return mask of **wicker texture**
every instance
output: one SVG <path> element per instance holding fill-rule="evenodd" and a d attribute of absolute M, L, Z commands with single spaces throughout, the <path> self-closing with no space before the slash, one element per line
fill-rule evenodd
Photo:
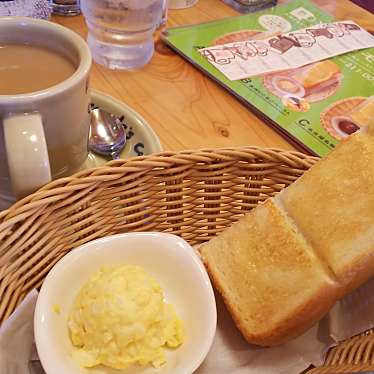
<path fill-rule="evenodd" d="M 209 149 L 176 153 L 167 152 L 125 160 L 113 161 L 102 167 L 83 171 L 71 177 L 57 180 L 0 213 L 0 323 L 5 321 L 30 290 L 41 285 L 44 278 L 53 265 L 70 250 L 90 240 L 112 234 L 133 231 L 163 231 L 179 235 L 194 245 L 208 240 L 258 204 L 275 194 L 294 181 L 319 159 L 296 152 L 250 147 L 239 148 Z M 323 367 L 311 370 L 312 373 L 352 372 L 360 370 L 374 368 L 374 334 L 354 338 L 331 350 Z"/>

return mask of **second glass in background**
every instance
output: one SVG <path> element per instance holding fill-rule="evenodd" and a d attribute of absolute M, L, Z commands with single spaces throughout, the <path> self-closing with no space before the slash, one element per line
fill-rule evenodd
<path fill-rule="evenodd" d="M 49 0 L 53 13 L 55 14 L 67 16 L 72 16 L 80 14 L 80 0 Z"/>
<path fill-rule="evenodd" d="M 154 51 L 154 46 L 153 33 L 160 23 L 162 16 L 164 0 L 81 0 L 81 8 L 86 20 L 89 32 L 88 35 L 88 43 L 95 61 L 111 69 L 129 69 L 141 67 L 149 62 L 153 55 Z"/>
<path fill-rule="evenodd" d="M 169 4 L 168 5 L 169 9 L 183 9 L 191 7 L 197 4 L 198 0 L 169 0 Z"/>
<path fill-rule="evenodd" d="M 224 2 L 243 14 L 244 13 L 255 12 L 265 8 L 277 5 L 278 0 L 223 0 L 223 3 Z"/>

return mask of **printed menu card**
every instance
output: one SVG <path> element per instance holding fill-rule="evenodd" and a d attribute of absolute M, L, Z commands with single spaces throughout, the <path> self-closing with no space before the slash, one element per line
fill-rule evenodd
<path fill-rule="evenodd" d="M 167 29 L 161 37 L 167 44 L 236 96 L 282 134 L 303 148 L 316 155 L 323 156 L 336 146 L 338 142 L 369 123 L 374 116 L 374 37 L 354 22 L 350 20 L 338 21 L 307 0 L 294 0 L 293 2 L 259 12 L 196 25 Z"/>

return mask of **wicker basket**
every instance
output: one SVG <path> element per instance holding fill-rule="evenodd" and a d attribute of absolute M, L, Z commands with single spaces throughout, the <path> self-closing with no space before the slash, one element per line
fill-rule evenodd
<path fill-rule="evenodd" d="M 44 278 L 53 265 L 70 250 L 86 242 L 99 237 L 129 231 L 164 231 L 180 235 L 192 244 L 198 244 L 208 240 L 255 206 L 294 181 L 319 159 L 296 152 L 250 147 L 241 148 L 209 149 L 176 153 L 169 152 L 125 160 L 112 161 L 105 166 L 83 171 L 71 177 L 57 180 L 0 213 L 0 323 L 6 319 L 32 288 L 40 286 Z M 374 369 L 374 335 L 369 332 L 339 345 L 330 351 L 323 367 L 311 369 L 311 373 L 332 373 L 355 372 Z"/>

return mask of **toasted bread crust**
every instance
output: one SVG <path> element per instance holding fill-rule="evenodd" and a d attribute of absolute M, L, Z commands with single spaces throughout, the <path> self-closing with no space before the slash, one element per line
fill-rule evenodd
<path fill-rule="evenodd" d="M 235 324 L 248 343 L 266 347 L 270 347 L 283 344 L 297 337 L 306 331 L 327 314 L 336 301 L 336 297 L 331 297 L 331 292 L 321 289 L 321 293 L 316 295 L 301 307 L 297 309 L 280 323 L 276 326 L 269 326 L 269 330 L 261 333 L 257 333 L 249 328 L 241 316 L 233 306 L 230 299 L 230 295 L 227 295 L 223 288 L 221 280 L 213 267 L 209 265 L 209 260 L 206 264 L 208 272 L 217 290 L 221 296 Z M 336 296 L 336 290 L 332 293 Z"/>
<path fill-rule="evenodd" d="M 269 199 L 215 238 L 200 247 L 203 260 L 214 285 L 221 295 L 236 325 L 248 342 L 263 346 L 272 346 L 284 343 L 304 332 L 325 315 L 337 300 L 360 285 L 374 275 L 374 127 L 356 134 L 341 144 L 323 160 L 318 163 L 296 182 L 274 198 Z"/>
<path fill-rule="evenodd" d="M 332 152 L 308 171 L 297 181 L 278 195 L 287 213 L 296 223 L 300 232 L 311 244 L 313 248 L 333 271 L 340 282 L 342 287 L 342 294 L 349 292 L 367 280 L 374 275 L 374 137 L 365 132 L 355 134 L 343 142 Z"/>
<path fill-rule="evenodd" d="M 335 281 L 326 270 L 304 239 L 296 231 L 294 227 L 274 201 L 270 199 L 219 236 L 200 248 L 204 262 L 215 286 L 220 293 L 236 324 L 248 342 L 264 346 L 271 346 L 281 344 L 295 337 L 310 327 L 328 311 L 339 295 L 339 288 Z"/>

